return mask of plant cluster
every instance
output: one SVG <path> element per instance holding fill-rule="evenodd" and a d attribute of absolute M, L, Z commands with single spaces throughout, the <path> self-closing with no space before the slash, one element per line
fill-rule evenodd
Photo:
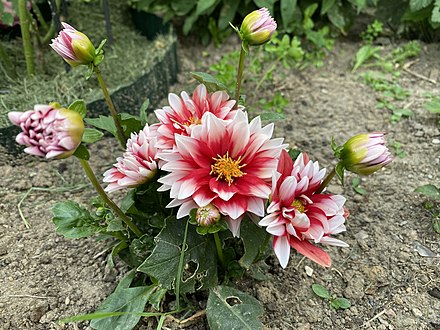
<path fill-rule="evenodd" d="M 324 27 L 329 24 L 344 35 L 352 23 L 354 16 L 366 7 L 366 0 L 344 0 L 340 1 L 330 0 L 318 0 L 313 2 L 306 0 L 275 0 L 271 1 L 261 0 L 247 0 L 243 1 L 227 0 L 205 0 L 194 2 L 182 0 L 175 1 L 143 0 L 131 0 L 131 5 L 138 10 L 143 10 L 161 15 L 167 21 L 172 19 L 183 18 L 182 32 L 186 35 L 192 31 L 207 43 L 211 36 L 216 43 L 220 42 L 228 33 L 229 22 L 233 22 L 236 18 L 240 18 L 250 11 L 263 6 L 268 8 L 270 12 L 275 14 L 276 21 L 281 22 L 282 31 L 305 37 L 319 48 L 319 39 L 326 38 L 329 33 L 329 27 Z M 324 28 L 313 29 L 316 24 Z"/>
<path fill-rule="evenodd" d="M 248 14 L 239 28 L 234 27 L 242 42 L 238 62 L 235 97 L 230 98 L 223 84 L 208 74 L 192 73 L 201 82 L 192 93 L 169 94 L 168 104 L 155 111 L 157 123 L 147 123 L 146 103 L 137 116 L 116 112 L 99 67 L 104 59 L 104 41 L 96 49 L 86 35 L 67 24 L 50 46 L 72 67 L 88 67 L 88 76 L 95 74 L 110 111 L 110 116 L 88 119 L 84 100 L 77 100 L 65 109 L 57 101 L 23 112 L 9 112 L 9 119 L 22 130 L 15 140 L 26 147 L 25 152 L 50 160 L 75 156 L 99 196 L 88 208 L 71 201 L 59 202 L 52 207 L 53 221 L 58 233 L 68 238 L 81 238 L 95 235 L 108 242 L 110 252 L 107 264 L 112 266 L 117 255 L 133 270 L 122 279 L 113 293 L 105 299 L 95 313 L 68 318 L 64 322 L 90 320 L 93 329 L 133 329 L 142 317 L 156 317 L 158 330 L 162 328 L 166 318 L 173 313 L 183 318 L 200 308 L 192 300 L 207 296 L 206 316 L 211 329 L 263 329 L 260 319 L 263 309 L 257 300 L 233 287 L 234 280 L 248 274 L 257 279 L 267 279 L 271 246 L 281 267 L 287 267 L 292 249 L 324 267 L 331 266 L 331 256 L 317 244 L 344 247 L 349 245 L 334 236 L 346 230 L 345 223 L 349 213 L 345 207 L 346 197 L 324 191 L 336 174 L 343 183 L 345 170 L 361 175 L 370 175 L 393 161 L 382 133 L 358 134 L 339 147 L 333 140 L 332 147 L 338 163 L 328 174 L 304 152 L 288 149 L 282 138 L 273 138 L 274 123 L 263 126 L 260 115 L 250 120 L 240 100 L 245 58 L 255 46 L 268 43 L 277 26 L 266 7 Z M 91 156 L 86 145 L 96 142 L 103 136 L 103 131 L 111 133 L 126 150 L 103 175 L 104 189 L 89 163 Z M 322 294 L 334 308 L 348 308 L 350 303 L 346 299 L 332 297 L 328 294 Z M 119 190 L 127 191 L 119 205 L 110 195 Z M 94 127 L 86 129 L 84 122 Z"/>

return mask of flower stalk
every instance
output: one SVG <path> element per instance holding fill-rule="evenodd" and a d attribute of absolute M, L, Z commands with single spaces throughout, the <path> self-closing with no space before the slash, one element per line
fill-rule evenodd
<path fill-rule="evenodd" d="M 315 194 L 320 194 L 327 186 L 333 178 L 335 176 L 336 172 L 336 168 L 333 168 L 332 170 L 326 177 L 322 182 L 318 189 L 316 190 Z"/>
<path fill-rule="evenodd" d="M 18 0 L 18 10 L 20 22 L 20 26 L 22 37 L 23 46 L 27 71 L 28 76 L 32 76 L 35 72 L 34 63 L 34 59 L 32 46 L 30 32 L 29 28 L 30 24 L 30 16 L 28 13 L 27 7 L 26 0 Z"/>
<path fill-rule="evenodd" d="M 100 196 L 104 201 L 115 213 L 119 217 L 135 234 L 138 238 L 142 236 L 142 233 L 132 221 L 109 197 L 101 186 L 96 177 L 92 169 L 87 161 L 83 159 L 79 159 L 82 166 L 88 178 Z"/>
<path fill-rule="evenodd" d="M 243 73 L 244 69 L 244 65 L 245 51 L 243 46 L 242 46 L 239 60 L 239 64 L 237 74 L 237 78 L 235 96 L 235 100 L 236 102 L 234 106 L 234 109 L 237 109 L 238 107 L 239 100 L 240 96 L 240 92 L 242 80 Z"/>
<path fill-rule="evenodd" d="M 98 66 L 94 66 L 94 71 L 98 80 L 99 85 L 102 90 L 107 104 L 114 121 L 117 131 L 118 137 L 123 147 L 126 143 L 126 137 L 120 122 L 118 118 L 117 112 L 114 105 L 102 76 Z"/>
<path fill-rule="evenodd" d="M 221 243 L 218 233 L 219 232 L 216 232 L 213 234 L 216 246 L 218 257 L 220 261 L 221 265 L 224 268 L 222 269 L 226 269 L 223 255 Z"/>

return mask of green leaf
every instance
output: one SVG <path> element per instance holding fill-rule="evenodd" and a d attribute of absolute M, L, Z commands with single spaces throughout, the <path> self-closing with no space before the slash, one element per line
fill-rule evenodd
<path fill-rule="evenodd" d="M 440 234 L 440 218 L 436 218 L 438 219 L 433 219 L 433 221 L 432 225 L 433 229 L 436 233 Z"/>
<path fill-rule="evenodd" d="M 84 133 L 82 138 L 82 142 L 87 143 L 94 143 L 100 140 L 104 135 L 105 134 L 100 131 L 95 129 L 89 128 L 85 128 Z"/>
<path fill-rule="evenodd" d="M 336 0 L 322 0 L 321 12 L 321 16 L 325 14 L 336 4 Z"/>
<path fill-rule="evenodd" d="M 345 298 L 336 298 L 331 300 L 330 305 L 335 309 L 346 309 L 351 307 L 351 304 L 349 300 Z"/>
<path fill-rule="evenodd" d="M 312 284 L 312 289 L 315 294 L 320 297 L 326 299 L 331 299 L 331 296 L 328 290 L 323 286 L 319 284 Z"/>
<path fill-rule="evenodd" d="M 14 22 L 14 17 L 13 15 L 9 13 L 3 12 L 1 18 L 1 22 L 6 25 L 8 26 L 12 26 Z"/>
<path fill-rule="evenodd" d="M 440 23 L 440 2 L 436 1 L 436 5 L 434 7 L 432 11 L 431 20 L 434 23 Z"/>
<path fill-rule="evenodd" d="M 132 115 L 128 113 L 120 113 L 119 116 L 121 124 L 124 130 L 124 132 L 126 136 L 130 136 L 132 132 L 133 133 L 137 133 L 141 130 L 143 129 L 143 125 L 141 125 L 141 121 L 139 117 L 137 116 Z"/>
<path fill-rule="evenodd" d="M 68 108 L 69 109 L 76 112 L 80 114 L 83 119 L 85 118 L 87 110 L 86 109 L 86 105 L 84 101 L 84 100 L 80 99 L 82 100 L 77 100 L 70 104 Z"/>
<path fill-rule="evenodd" d="M 424 105 L 425 108 L 432 113 L 437 114 L 439 114 L 440 112 L 440 99 L 436 98 L 435 97 L 432 101 Z"/>
<path fill-rule="evenodd" d="M 293 21 L 294 15 L 297 5 L 297 0 L 281 0 L 280 2 L 281 16 L 284 28 L 287 29 L 288 25 Z"/>
<path fill-rule="evenodd" d="M 288 153 L 292 160 L 295 161 L 299 155 L 302 151 L 301 149 L 297 148 L 294 149 L 290 148 L 289 147 Z"/>
<path fill-rule="evenodd" d="M 186 221 L 182 219 L 178 220 L 173 217 L 166 218 L 165 226 L 155 239 L 156 246 L 149 257 L 138 267 L 138 271 L 143 272 L 157 279 L 161 286 L 170 290 L 175 287 L 175 277 L 177 272 L 181 251 Z M 191 225 L 188 229 L 186 250 L 184 256 L 184 260 L 185 270 L 180 290 L 181 293 L 190 292 L 201 289 L 206 289 L 212 287 L 217 284 L 217 265 L 216 250 L 213 238 L 210 235 L 202 236 L 196 233 L 196 227 Z M 196 284 L 200 285 L 196 288 Z"/>
<path fill-rule="evenodd" d="M 67 238 L 78 238 L 87 237 L 101 231 L 102 228 L 98 226 L 88 211 L 84 209 L 77 203 L 70 201 L 56 203 L 51 209 L 53 216 L 52 220 L 56 227 L 56 232 Z"/>
<path fill-rule="evenodd" d="M 233 21 L 233 20 L 235 16 L 239 5 L 239 1 L 225 1 L 220 11 L 218 22 L 218 27 L 220 30 L 224 30 L 229 26 L 229 22 Z"/>
<path fill-rule="evenodd" d="M 143 313 L 145 306 L 151 295 L 157 288 L 154 284 L 150 286 L 144 286 L 129 288 L 123 288 L 118 286 L 114 292 L 104 300 L 96 312 L 98 313 L 118 312 Z M 100 330 L 106 330 L 110 329 L 115 330 L 131 330 L 139 321 L 141 317 L 140 315 L 132 314 L 122 314 L 124 315 L 115 316 L 102 319 L 96 319 L 91 321 L 90 325 L 93 329 Z"/>
<path fill-rule="evenodd" d="M 421 186 L 418 187 L 413 191 L 421 193 L 429 197 L 437 199 L 440 199 L 440 189 L 434 185 L 432 184 L 428 184 Z"/>
<path fill-rule="evenodd" d="M 218 286 L 210 290 L 206 312 L 208 323 L 211 330 L 237 329 L 244 330 L 246 329 L 253 330 L 263 329 L 263 326 L 259 319 L 263 313 L 263 308 L 258 300 L 253 297 L 234 288 L 226 286 Z"/>
<path fill-rule="evenodd" d="M 433 1 L 434 0 L 410 0 L 410 7 L 411 11 L 418 11 L 430 5 Z"/>
<path fill-rule="evenodd" d="M 270 112 L 266 112 L 268 113 L 263 113 L 259 115 L 262 121 L 271 121 L 284 120 L 285 118 L 284 114 L 280 113 Z"/>
<path fill-rule="evenodd" d="M 240 232 L 240 236 L 243 242 L 244 246 L 245 252 L 243 256 L 239 261 L 240 265 L 245 269 L 249 269 L 252 264 L 258 256 L 263 243 L 264 243 L 266 236 L 266 232 L 263 228 L 259 227 L 246 217 L 242 222 L 240 226 L 241 228 Z"/>
<path fill-rule="evenodd" d="M 80 144 L 77 148 L 73 154 L 76 157 L 80 159 L 87 160 L 89 160 L 90 156 L 88 149 L 82 144 Z"/>
<path fill-rule="evenodd" d="M 105 130 L 115 136 L 117 136 L 117 131 L 114 122 L 113 118 L 110 116 L 105 116 L 101 115 L 97 118 L 85 118 L 84 121 L 89 124 L 99 129 Z"/>
<path fill-rule="evenodd" d="M 273 7 L 274 9 L 274 3 L 278 1 L 276 0 L 254 0 L 254 3 L 260 8 L 264 7 L 268 8 L 269 12 L 273 14 L 274 12 Z"/>
<path fill-rule="evenodd" d="M 362 65 L 368 60 L 380 51 L 380 47 L 374 47 L 371 45 L 365 45 L 360 48 L 356 54 L 356 62 L 352 70 L 352 72 L 354 72 Z"/>
<path fill-rule="evenodd" d="M 196 11 L 197 15 L 205 14 L 205 12 L 210 10 L 215 4 L 218 1 L 216 0 L 198 0 L 197 3 Z"/>
<path fill-rule="evenodd" d="M 147 118 L 148 118 L 147 114 L 147 110 L 150 104 L 150 103 L 149 99 L 148 99 L 144 101 L 140 109 L 139 113 L 139 117 L 141 124 L 141 126 L 145 126 L 146 125 L 148 121 Z"/>
<path fill-rule="evenodd" d="M 114 218 L 109 221 L 108 222 L 107 227 L 107 231 L 111 232 L 120 231 L 125 231 L 126 229 L 122 222 L 119 218 Z"/>
<path fill-rule="evenodd" d="M 203 72 L 191 72 L 192 77 L 201 83 L 205 85 L 209 93 L 211 93 L 217 91 L 221 91 L 225 90 L 226 92 L 227 88 L 226 85 L 225 85 L 211 75 Z"/>
<path fill-rule="evenodd" d="M 338 5 L 335 5 L 331 7 L 327 13 L 327 16 L 331 23 L 340 30 L 343 35 L 346 35 L 345 28 L 347 27 L 348 23 L 348 17 L 345 16 L 342 10 Z"/>

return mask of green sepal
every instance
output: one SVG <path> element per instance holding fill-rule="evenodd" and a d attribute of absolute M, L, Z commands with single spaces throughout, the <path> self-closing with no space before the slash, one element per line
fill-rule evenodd
<path fill-rule="evenodd" d="M 196 216 L 197 208 L 194 208 L 190 210 L 189 215 L 189 220 L 190 224 L 198 226 L 197 219 L 196 221 Z"/>
<path fill-rule="evenodd" d="M 96 67 L 100 65 L 99 64 L 104 60 L 104 54 L 98 54 L 100 55 L 96 55 L 93 61 L 93 65 Z"/>
<path fill-rule="evenodd" d="M 86 109 L 86 104 L 84 100 L 80 99 L 75 101 L 69 105 L 68 109 L 76 112 L 80 114 L 81 118 L 85 118 L 87 110 Z"/>
<path fill-rule="evenodd" d="M 108 39 L 103 39 L 100 44 L 96 50 L 95 51 L 95 57 L 93 61 L 93 64 L 96 68 L 104 59 L 104 52 L 103 47 L 105 44 L 107 40 Z"/>
<path fill-rule="evenodd" d="M 80 159 L 87 160 L 89 160 L 90 156 L 90 154 L 87 148 L 81 143 L 77 148 L 73 154 L 76 157 Z"/>
<path fill-rule="evenodd" d="M 89 80 L 92 75 L 93 75 L 95 66 L 93 63 L 90 63 L 88 66 L 88 68 L 86 72 L 85 73 L 85 79 L 88 80 Z"/>
<path fill-rule="evenodd" d="M 249 53 L 249 46 L 247 42 L 246 41 L 242 41 L 242 48 L 246 55 L 250 54 Z"/>
<path fill-rule="evenodd" d="M 344 172 L 345 168 L 342 161 L 341 161 L 339 162 L 338 162 L 335 168 L 335 171 L 342 185 L 344 184 Z"/>
<path fill-rule="evenodd" d="M 201 235 L 212 234 L 223 230 L 227 230 L 228 228 L 227 222 L 222 219 L 223 220 L 221 220 L 215 224 L 207 227 L 199 226 L 196 229 L 197 233 Z M 191 221 L 190 219 L 190 223 L 192 223 Z"/>
<path fill-rule="evenodd" d="M 237 28 L 239 27 L 234 26 L 230 21 L 229 24 L 233 29 L 240 37 L 241 39 L 240 30 Z"/>
<path fill-rule="evenodd" d="M 335 141 L 333 136 L 331 139 L 331 147 L 333 151 L 335 156 L 339 159 L 340 159 L 340 155 L 343 149 L 343 146 L 338 146 Z"/>

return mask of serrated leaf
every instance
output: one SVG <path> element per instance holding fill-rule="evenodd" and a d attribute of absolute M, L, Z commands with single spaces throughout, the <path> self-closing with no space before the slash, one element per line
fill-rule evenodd
<path fill-rule="evenodd" d="M 265 240 L 266 236 L 266 232 L 263 228 L 259 227 L 253 223 L 249 218 L 245 218 L 240 225 L 241 229 L 240 231 L 241 235 L 240 236 L 243 242 L 244 246 L 245 252 L 241 259 L 240 258 L 239 263 L 244 269 L 249 269 L 252 264 L 255 260 L 259 253 L 262 245 Z"/>
<path fill-rule="evenodd" d="M 100 140 L 104 135 L 105 134 L 100 131 L 95 129 L 89 128 L 85 128 L 84 133 L 82 138 L 82 142 L 87 143 L 94 143 Z"/>
<path fill-rule="evenodd" d="M 130 136 L 132 132 L 133 133 L 137 133 L 141 130 L 142 130 L 144 125 L 141 125 L 141 121 L 139 117 L 137 116 L 132 115 L 128 113 L 121 113 L 120 115 L 119 113 L 120 122 L 123 128 L 125 135 L 126 136 Z"/>
<path fill-rule="evenodd" d="M 99 129 L 105 130 L 115 136 L 117 136 L 117 131 L 114 122 L 113 118 L 110 116 L 105 116 L 101 115 L 97 118 L 85 118 L 84 121 L 89 124 Z"/>
<path fill-rule="evenodd" d="M 205 85 L 209 93 L 211 93 L 217 91 L 226 91 L 227 89 L 226 85 L 225 85 L 221 82 L 211 75 L 203 72 L 191 72 L 192 77 L 201 83 Z"/>
<path fill-rule="evenodd" d="M 52 220 L 56 227 L 56 232 L 67 238 L 81 238 L 90 236 L 101 231 L 101 227 L 98 226 L 88 211 L 75 202 L 69 201 L 57 202 L 51 209 L 53 216 Z"/>
<path fill-rule="evenodd" d="M 428 184 L 421 186 L 418 187 L 413 191 L 421 193 L 427 196 L 432 198 L 439 199 L 440 197 L 440 189 L 434 185 L 432 184 Z"/>
<path fill-rule="evenodd" d="M 380 47 L 375 47 L 371 45 L 364 45 L 357 51 L 356 56 L 356 61 L 354 66 L 352 70 L 352 72 L 354 72 L 362 65 L 380 51 Z"/>
<path fill-rule="evenodd" d="M 82 118 L 85 118 L 86 114 L 86 105 L 84 101 L 85 100 L 80 99 L 75 101 L 71 104 L 69 105 L 68 109 L 69 109 L 76 112 L 80 114 Z"/>
<path fill-rule="evenodd" d="M 328 290 L 323 286 L 319 284 L 312 284 L 312 289 L 315 294 L 320 297 L 326 299 L 331 299 L 331 296 Z"/>
<path fill-rule="evenodd" d="M 157 279 L 161 286 L 170 290 L 174 288 L 181 250 L 186 222 L 185 220 L 179 220 L 172 217 L 166 219 L 164 227 L 155 239 L 156 246 L 149 257 L 138 267 L 138 271 L 143 272 Z M 191 225 L 188 229 L 187 238 L 187 245 L 184 257 L 184 265 L 195 265 L 195 269 L 183 280 L 180 289 L 180 293 L 193 292 L 197 289 L 206 289 L 212 287 L 217 284 L 217 265 L 216 250 L 213 238 L 210 235 L 202 236 L 196 233 L 196 227 Z M 200 284 L 200 287 L 195 287 L 196 283 Z"/>
<path fill-rule="evenodd" d="M 125 226 L 119 218 L 114 218 L 107 222 L 107 231 L 112 232 L 118 231 L 122 231 L 126 230 Z"/>
<path fill-rule="evenodd" d="M 332 307 L 336 309 L 346 309 L 351 307 L 351 304 L 349 300 L 345 298 L 334 298 L 336 299 L 332 299 L 330 303 L 331 307 Z"/>
<path fill-rule="evenodd" d="M 225 286 L 218 286 L 210 290 L 206 312 L 208 323 L 211 330 L 224 330 L 228 329 L 253 330 L 263 329 L 263 326 L 259 319 L 263 313 L 263 308 L 258 300 L 253 297 L 234 288 Z"/>
<path fill-rule="evenodd" d="M 120 312 L 143 313 L 145 306 L 151 295 L 157 288 L 154 284 L 150 286 L 144 286 L 129 288 L 122 288 L 118 287 L 113 293 L 104 300 L 99 308 L 98 307 L 97 313 L 113 312 Z M 93 329 L 100 330 L 106 330 L 110 329 L 115 330 L 131 330 L 139 321 L 141 317 L 140 315 L 132 314 L 125 314 L 101 319 L 92 320 L 90 325 Z"/>

